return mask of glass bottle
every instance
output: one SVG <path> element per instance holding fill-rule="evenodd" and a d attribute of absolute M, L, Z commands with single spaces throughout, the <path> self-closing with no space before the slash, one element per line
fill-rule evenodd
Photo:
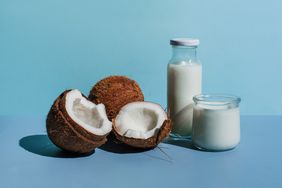
<path fill-rule="evenodd" d="M 183 139 L 190 138 L 192 133 L 193 106 L 193 97 L 201 93 L 202 85 L 202 66 L 197 57 L 196 50 L 199 44 L 199 39 L 183 38 L 178 38 L 170 40 L 172 47 L 173 52 L 172 57 L 168 64 L 167 71 L 167 95 L 168 111 L 169 115 L 172 120 L 172 130 L 170 136 L 175 139 Z"/>

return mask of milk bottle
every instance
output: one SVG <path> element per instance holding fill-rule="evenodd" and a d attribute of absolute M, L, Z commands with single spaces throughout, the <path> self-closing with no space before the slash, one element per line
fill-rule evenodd
<path fill-rule="evenodd" d="M 167 92 L 168 112 L 172 121 L 172 131 L 170 136 L 173 138 L 190 138 L 192 131 L 193 109 L 193 96 L 197 95 L 201 93 L 202 83 L 202 66 L 198 60 L 196 54 L 196 50 L 199 44 L 199 39 L 183 38 L 171 39 L 170 43 L 173 49 L 173 54 L 171 59 L 168 65 L 167 80 Z"/>

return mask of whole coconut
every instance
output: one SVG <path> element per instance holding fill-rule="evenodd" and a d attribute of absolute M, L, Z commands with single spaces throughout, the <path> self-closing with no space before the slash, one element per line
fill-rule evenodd
<path fill-rule="evenodd" d="M 127 104 L 132 102 L 143 101 L 144 101 L 144 96 L 137 82 L 125 76 L 110 76 L 101 80 L 94 85 L 90 92 L 89 96 L 89 100 L 90 100 L 97 104 L 103 103 L 105 105 L 108 118 L 111 120 L 116 117 L 116 116 L 122 107 Z"/>

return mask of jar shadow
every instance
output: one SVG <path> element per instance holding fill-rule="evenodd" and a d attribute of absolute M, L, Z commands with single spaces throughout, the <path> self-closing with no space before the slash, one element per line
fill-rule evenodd
<path fill-rule="evenodd" d="M 219 153 L 229 151 L 234 149 L 234 148 L 223 150 L 210 150 L 200 149 L 193 144 L 191 139 L 173 139 L 169 137 L 163 141 L 164 144 L 168 144 L 177 146 L 190 149 L 193 150 L 204 152 L 206 152 Z"/>

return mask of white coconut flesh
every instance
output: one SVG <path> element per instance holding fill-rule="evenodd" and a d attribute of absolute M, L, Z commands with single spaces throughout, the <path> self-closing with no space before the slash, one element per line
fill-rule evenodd
<path fill-rule="evenodd" d="M 112 130 L 112 124 L 108 119 L 106 113 L 105 107 L 102 103 L 97 105 L 88 100 L 84 97 L 82 95 L 80 91 L 78 90 L 72 90 L 67 93 L 66 100 L 66 111 L 73 121 L 86 130 L 96 135 L 104 135 L 108 133 Z"/>
<path fill-rule="evenodd" d="M 167 115 L 160 105 L 154 103 L 146 102 L 133 102 L 124 106 L 120 111 L 115 120 L 115 129 L 118 134 L 127 137 L 131 138 L 146 139 L 156 135 L 166 119 L 167 119 Z"/>

